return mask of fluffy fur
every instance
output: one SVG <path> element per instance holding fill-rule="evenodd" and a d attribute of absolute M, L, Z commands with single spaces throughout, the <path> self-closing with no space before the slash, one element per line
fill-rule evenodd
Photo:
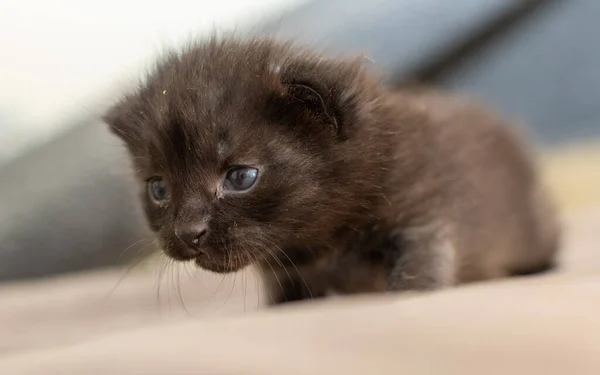
<path fill-rule="evenodd" d="M 142 186 L 142 198 L 149 223 L 169 256 L 182 260 L 193 259 L 200 267 L 217 272 L 231 272 L 252 264 L 262 268 L 274 303 L 323 296 L 329 293 L 352 293 L 394 290 L 424 290 L 543 269 L 552 265 L 559 238 L 553 208 L 540 185 L 532 159 L 523 143 L 503 121 L 474 105 L 430 91 L 390 91 L 379 84 L 378 78 L 364 69 L 361 59 L 327 58 L 306 49 L 268 39 L 212 39 L 165 57 L 138 90 L 122 98 L 105 116 L 105 120 L 128 147 Z M 245 193 L 223 191 L 223 181 L 230 166 L 247 164 L 260 170 L 256 185 Z M 176 236 L 176 227 L 204 222 L 207 230 L 200 248 L 192 249 Z M 157 175 L 167 182 L 167 200 L 158 204 L 148 197 L 146 181 Z"/>

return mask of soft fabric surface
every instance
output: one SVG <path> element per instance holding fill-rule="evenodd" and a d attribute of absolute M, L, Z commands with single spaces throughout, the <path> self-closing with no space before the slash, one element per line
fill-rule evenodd
<path fill-rule="evenodd" d="M 238 317 L 194 321 L 98 338 L 77 346 L 14 355 L 0 362 L 1 373 L 12 374 L 320 374 L 429 374 L 433 373 L 458 374 L 599 374 L 600 366 L 597 355 L 600 351 L 600 321 L 597 317 L 600 298 L 600 278 L 589 277 L 547 281 L 539 284 L 531 281 L 473 287 L 398 301 L 390 298 L 307 305 Z"/>
<path fill-rule="evenodd" d="M 124 277 L 126 270 L 113 270 L 7 286 L 0 290 L 2 305 L 0 312 L 0 374 L 330 374 L 430 374 L 434 373 L 479 374 L 599 374 L 600 370 L 600 255 L 600 213 L 599 209 L 573 216 L 566 221 L 567 235 L 560 270 L 545 275 L 477 284 L 423 295 L 414 294 L 345 298 L 257 311 L 259 298 L 256 277 L 250 272 L 226 278 L 180 269 L 163 273 L 160 296 L 157 300 L 157 275 L 143 268 Z M 174 286 L 178 277 L 182 288 L 178 291 Z"/>

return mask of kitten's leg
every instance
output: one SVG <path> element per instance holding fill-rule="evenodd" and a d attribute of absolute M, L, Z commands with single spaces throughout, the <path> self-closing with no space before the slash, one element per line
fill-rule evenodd
<path fill-rule="evenodd" d="M 392 291 L 421 291 L 437 289 L 453 285 L 456 281 L 456 250 L 447 231 L 437 226 L 432 225 L 402 230 L 399 237 L 402 243 L 397 245 L 403 249 L 390 274 L 388 289 Z"/>

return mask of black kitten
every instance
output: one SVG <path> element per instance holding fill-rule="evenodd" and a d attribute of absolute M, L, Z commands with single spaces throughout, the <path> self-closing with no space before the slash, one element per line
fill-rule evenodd
<path fill-rule="evenodd" d="M 166 57 L 138 90 L 123 99 L 104 117 L 113 131 L 126 142 L 143 187 L 142 198 L 149 222 L 167 255 L 179 260 L 194 260 L 198 266 L 216 272 L 233 272 L 253 263 L 263 269 L 274 302 L 323 296 L 330 292 L 345 293 L 434 288 L 547 267 L 554 259 L 559 234 L 551 204 L 544 195 L 525 147 L 501 121 L 471 105 L 430 92 L 389 92 L 362 67 L 361 60 L 330 59 L 293 45 L 265 39 L 239 40 L 210 40 Z"/>

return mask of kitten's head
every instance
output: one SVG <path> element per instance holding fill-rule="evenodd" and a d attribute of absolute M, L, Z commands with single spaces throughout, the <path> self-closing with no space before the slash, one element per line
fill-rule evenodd
<path fill-rule="evenodd" d="M 180 260 L 194 259 L 199 266 L 217 272 L 230 272 L 252 263 L 275 262 L 271 258 L 288 246 L 325 245 L 337 229 L 362 218 L 376 193 L 377 164 L 371 156 L 382 152 L 372 133 L 379 95 L 377 83 L 368 79 L 358 61 L 329 60 L 301 49 L 267 40 L 233 41 L 213 40 L 187 48 L 183 53 L 166 56 L 137 91 L 124 98 L 109 111 L 105 118 L 112 131 L 125 141 L 142 186 L 142 201 L 151 228 L 156 232 L 167 255 Z"/>

